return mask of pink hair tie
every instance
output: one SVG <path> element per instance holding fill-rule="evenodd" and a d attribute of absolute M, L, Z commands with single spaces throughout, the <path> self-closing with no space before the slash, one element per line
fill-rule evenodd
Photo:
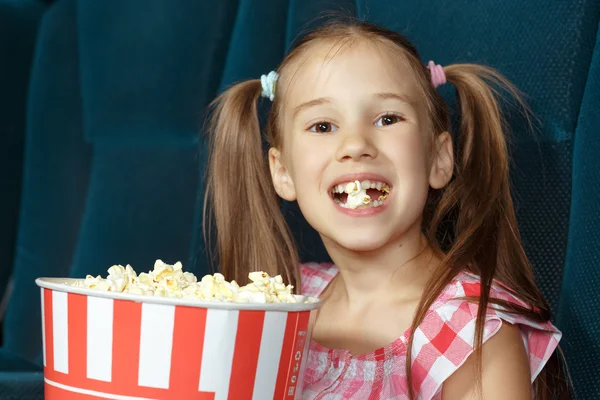
<path fill-rule="evenodd" d="M 429 69 L 431 77 L 431 81 L 434 87 L 436 88 L 446 83 L 446 77 L 442 66 L 438 64 L 436 64 L 432 61 L 429 61 L 427 68 Z"/>

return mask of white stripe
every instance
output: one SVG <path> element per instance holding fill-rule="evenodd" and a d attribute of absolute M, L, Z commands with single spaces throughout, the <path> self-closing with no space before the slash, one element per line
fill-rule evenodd
<path fill-rule="evenodd" d="M 141 386 L 168 389 L 169 387 L 174 323 L 175 306 L 170 305 L 143 303 L 142 306 L 140 347 L 138 384 Z"/>
<path fill-rule="evenodd" d="M 412 351 L 413 357 L 419 356 L 418 355 L 423 347 L 428 343 L 430 343 L 429 339 L 427 338 L 421 329 L 417 328 L 414 332 L 413 342 L 412 347 Z"/>
<path fill-rule="evenodd" d="M 68 295 L 66 292 L 52 291 L 52 299 L 53 335 L 54 359 L 54 370 L 60 372 L 67 374 L 69 373 L 68 366 Z"/>
<path fill-rule="evenodd" d="M 208 309 L 207 313 L 205 334 L 201 369 L 199 387 L 199 391 L 211 392 L 215 392 L 214 400 L 224 400 L 228 398 L 228 394 L 233 358 L 238 322 L 239 312 L 235 310 Z"/>
<path fill-rule="evenodd" d="M 44 295 L 44 288 L 40 288 L 41 294 L 41 308 L 42 330 L 43 352 L 43 362 L 44 368 L 46 365 L 46 342 L 45 321 L 45 311 L 44 306 L 45 308 Z"/>
<path fill-rule="evenodd" d="M 87 363 L 86 374 L 87 378 L 109 382 L 111 382 L 112 372 L 112 356 L 113 334 L 113 307 L 114 301 L 111 299 L 88 296 L 87 301 Z"/>
<path fill-rule="evenodd" d="M 273 399 L 279 366 L 287 319 L 287 312 L 266 312 L 265 315 L 261 340 L 252 400 Z"/>
<path fill-rule="evenodd" d="M 64 390 L 76 393 L 85 394 L 101 398 L 109 399 L 132 400 L 154 400 L 149 398 L 133 397 L 113 394 L 84 389 L 70 386 L 58 383 L 45 378 L 45 382 L 48 384 Z"/>

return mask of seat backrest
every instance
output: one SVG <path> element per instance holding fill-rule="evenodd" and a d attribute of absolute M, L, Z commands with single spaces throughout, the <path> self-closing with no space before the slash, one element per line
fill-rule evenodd
<path fill-rule="evenodd" d="M 562 345 L 566 353 L 578 398 L 585 399 L 597 398 L 600 393 L 600 380 L 597 375 L 600 368 L 600 272 L 599 264 L 600 256 L 600 177 L 599 168 L 600 140 L 598 140 L 598 128 L 600 124 L 600 31 L 597 37 L 593 58 L 589 71 L 575 133 L 573 149 L 571 210 L 569 220 L 569 236 L 566 261 L 557 320 L 558 326 L 563 330 L 564 340 Z"/>
<path fill-rule="evenodd" d="M 75 12 L 76 0 L 65 0 L 53 4 L 44 15 L 40 26 L 31 76 L 28 97 L 26 146 L 22 196 L 17 249 L 13 275 L 14 289 L 9 301 L 4 325 L 5 349 L 26 359 L 34 360 L 41 350 L 40 308 L 40 293 L 33 280 L 41 276 L 67 276 L 77 240 L 87 190 L 91 152 L 83 137 Z"/>
<path fill-rule="evenodd" d="M 20 205 L 23 159 L 25 136 L 25 115 L 28 83 L 37 30 L 45 6 L 37 0 L 27 0 L 19 2 L 0 0 L 0 70 L 0 140 L 0 178 L 2 195 L 0 201 L 0 300 L 4 297 L 5 291 L 12 269 L 15 254 L 18 218 Z M 4 311 L 0 306 L 0 322 Z"/>
<path fill-rule="evenodd" d="M 106 274 L 107 267 L 115 263 L 130 263 L 138 272 L 151 269 L 156 258 L 172 263 L 182 261 L 187 269 L 200 274 L 205 271 L 205 263 L 189 263 L 193 234 L 199 185 L 203 172 L 200 167 L 199 134 L 203 121 L 203 110 L 217 92 L 235 17 L 233 0 L 211 2 L 187 2 L 176 7 L 160 1 L 145 2 L 143 7 L 130 2 L 79 0 L 77 15 L 84 125 L 84 136 L 93 148 L 93 160 L 85 211 L 71 270 L 71 275 Z"/>

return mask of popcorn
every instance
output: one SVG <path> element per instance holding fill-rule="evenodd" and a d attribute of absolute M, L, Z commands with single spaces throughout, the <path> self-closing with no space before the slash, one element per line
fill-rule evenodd
<path fill-rule="evenodd" d="M 184 278 L 188 284 L 195 283 L 197 282 L 197 279 L 195 275 L 189 272 L 184 272 L 183 275 Z"/>
<path fill-rule="evenodd" d="M 361 182 L 357 180 L 358 181 L 348 183 L 346 186 L 345 191 L 348 194 L 346 203 L 344 207 L 354 209 L 361 205 L 370 203 L 371 197 L 365 192 L 369 187 L 364 188 L 361 186 Z"/>
<path fill-rule="evenodd" d="M 361 186 L 359 181 L 354 181 L 356 182 L 350 182 L 346 185 L 345 192 L 348 194 L 354 194 L 358 193 L 361 189 Z"/>
<path fill-rule="evenodd" d="M 131 266 L 114 265 L 109 268 L 106 280 L 100 276 L 95 277 L 88 275 L 85 279 L 74 284 L 76 286 L 100 290 L 144 295 L 181 298 L 220 302 L 253 303 L 315 303 L 318 299 L 310 297 L 293 295 L 293 285 L 285 285 L 283 278 L 279 275 L 272 277 L 265 272 L 257 271 L 249 273 L 250 284 L 240 287 L 236 281 L 228 282 L 222 274 L 205 275 L 200 280 L 192 273 L 183 271 L 182 265 L 179 261 L 173 265 L 166 264 L 161 260 L 156 260 L 153 270 L 146 273 L 142 272 L 138 275 Z"/>

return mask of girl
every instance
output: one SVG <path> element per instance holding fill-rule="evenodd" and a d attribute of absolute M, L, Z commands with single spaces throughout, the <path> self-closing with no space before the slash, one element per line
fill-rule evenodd
<path fill-rule="evenodd" d="M 518 91 L 500 75 L 487 67 L 468 64 L 423 66 L 416 50 L 405 38 L 393 32 L 364 22 L 334 23 L 325 26 L 304 37 L 272 74 L 236 84 L 221 95 L 214 103 L 206 204 L 216 228 L 219 263 L 225 275 L 243 282 L 250 270 L 282 273 L 288 281 L 301 286 L 303 293 L 321 297 L 323 303 L 315 323 L 302 390 L 304 399 L 464 399 L 480 396 L 489 399 L 551 398 L 553 394 L 569 395 L 556 351 L 561 334 L 550 322 L 549 307 L 534 282 L 532 271 L 521 245 L 509 185 L 509 164 L 498 95 L 500 87 L 516 97 Z M 297 251 L 276 197 L 297 202 L 306 220 L 318 231 L 334 264 L 299 266 Z M 447 106 L 435 89 L 447 81 L 456 87 L 461 114 L 460 129 L 453 144 Z M 261 94 L 273 101 L 266 128 L 269 149 L 266 163 L 256 104 Z"/>

